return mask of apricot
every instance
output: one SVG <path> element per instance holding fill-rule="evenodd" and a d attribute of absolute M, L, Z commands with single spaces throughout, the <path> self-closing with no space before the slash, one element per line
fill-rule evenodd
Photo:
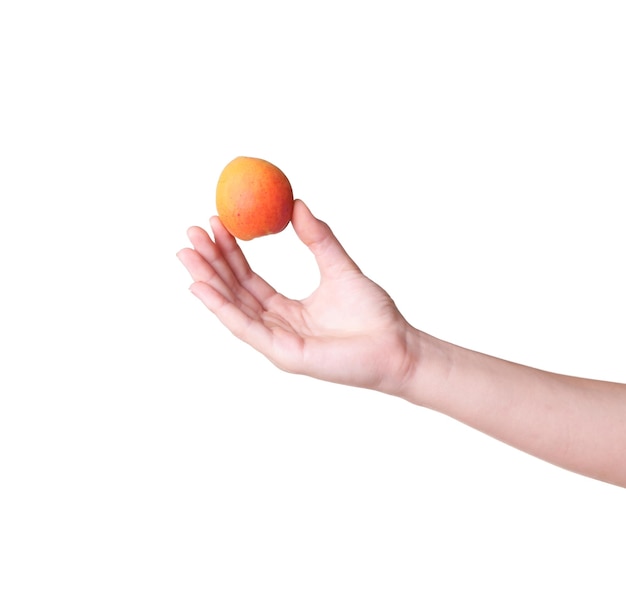
<path fill-rule="evenodd" d="M 289 223 L 292 216 L 294 200 L 291 184 L 284 173 L 278 167 L 267 161 L 259 158 L 239 156 L 228 163 L 219 176 L 216 192 L 216 204 L 218 216 L 225 227 L 232 235 L 242 240 L 248 240 L 282 231 Z"/>

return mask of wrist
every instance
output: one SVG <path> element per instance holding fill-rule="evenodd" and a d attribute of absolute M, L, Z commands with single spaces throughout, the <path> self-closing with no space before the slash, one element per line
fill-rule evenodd
<path fill-rule="evenodd" d="M 445 384 L 450 377 L 452 367 L 454 346 L 410 326 L 407 332 L 406 344 L 409 366 L 405 377 L 394 394 L 416 405 L 433 408 L 444 391 Z"/>

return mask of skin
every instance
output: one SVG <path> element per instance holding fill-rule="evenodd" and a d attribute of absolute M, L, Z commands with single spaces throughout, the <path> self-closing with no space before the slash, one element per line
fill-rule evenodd
<path fill-rule="evenodd" d="M 445 414 L 514 447 L 566 469 L 626 488 L 626 385 L 561 375 L 528 367 L 462 348 L 431 336 L 411 326 L 400 313 L 388 293 L 362 274 L 325 223 L 315 218 L 303 201 L 295 200 L 292 224 L 299 238 L 313 252 L 320 271 L 320 286 L 305 300 L 291 300 L 277 292 L 251 269 L 235 239 L 227 232 L 217 216 L 211 219 L 213 239 L 199 226 L 187 230 L 193 248 L 183 248 L 177 255 L 194 280 L 190 289 L 235 336 L 252 346 L 282 370 L 328 381 L 380 391 Z"/>

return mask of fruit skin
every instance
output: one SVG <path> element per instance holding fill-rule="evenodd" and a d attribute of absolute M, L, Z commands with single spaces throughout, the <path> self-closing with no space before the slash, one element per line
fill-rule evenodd
<path fill-rule="evenodd" d="M 242 240 L 250 240 L 261 236 L 278 233 L 287 226 L 292 216 L 294 200 L 291 184 L 284 173 L 278 167 L 267 161 L 259 158 L 239 156 L 228 163 L 221 173 L 217 183 L 216 196 L 217 213 L 226 229 L 234 236 Z"/>

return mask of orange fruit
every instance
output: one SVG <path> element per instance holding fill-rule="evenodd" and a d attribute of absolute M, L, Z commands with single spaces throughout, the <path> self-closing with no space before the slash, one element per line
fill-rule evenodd
<path fill-rule="evenodd" d="M 294 200 L 291 184 L 284 173 L 276 166 L 263 159 L 251 157 L 237 157 L 225 166 L 219 177 L 216 192 L 216 204 L 218 216 L 225 227 L 232 235 L 242 240 L 250 240 L 261 236 L 278 233 L 284 229 L 291 219 Z"/>

